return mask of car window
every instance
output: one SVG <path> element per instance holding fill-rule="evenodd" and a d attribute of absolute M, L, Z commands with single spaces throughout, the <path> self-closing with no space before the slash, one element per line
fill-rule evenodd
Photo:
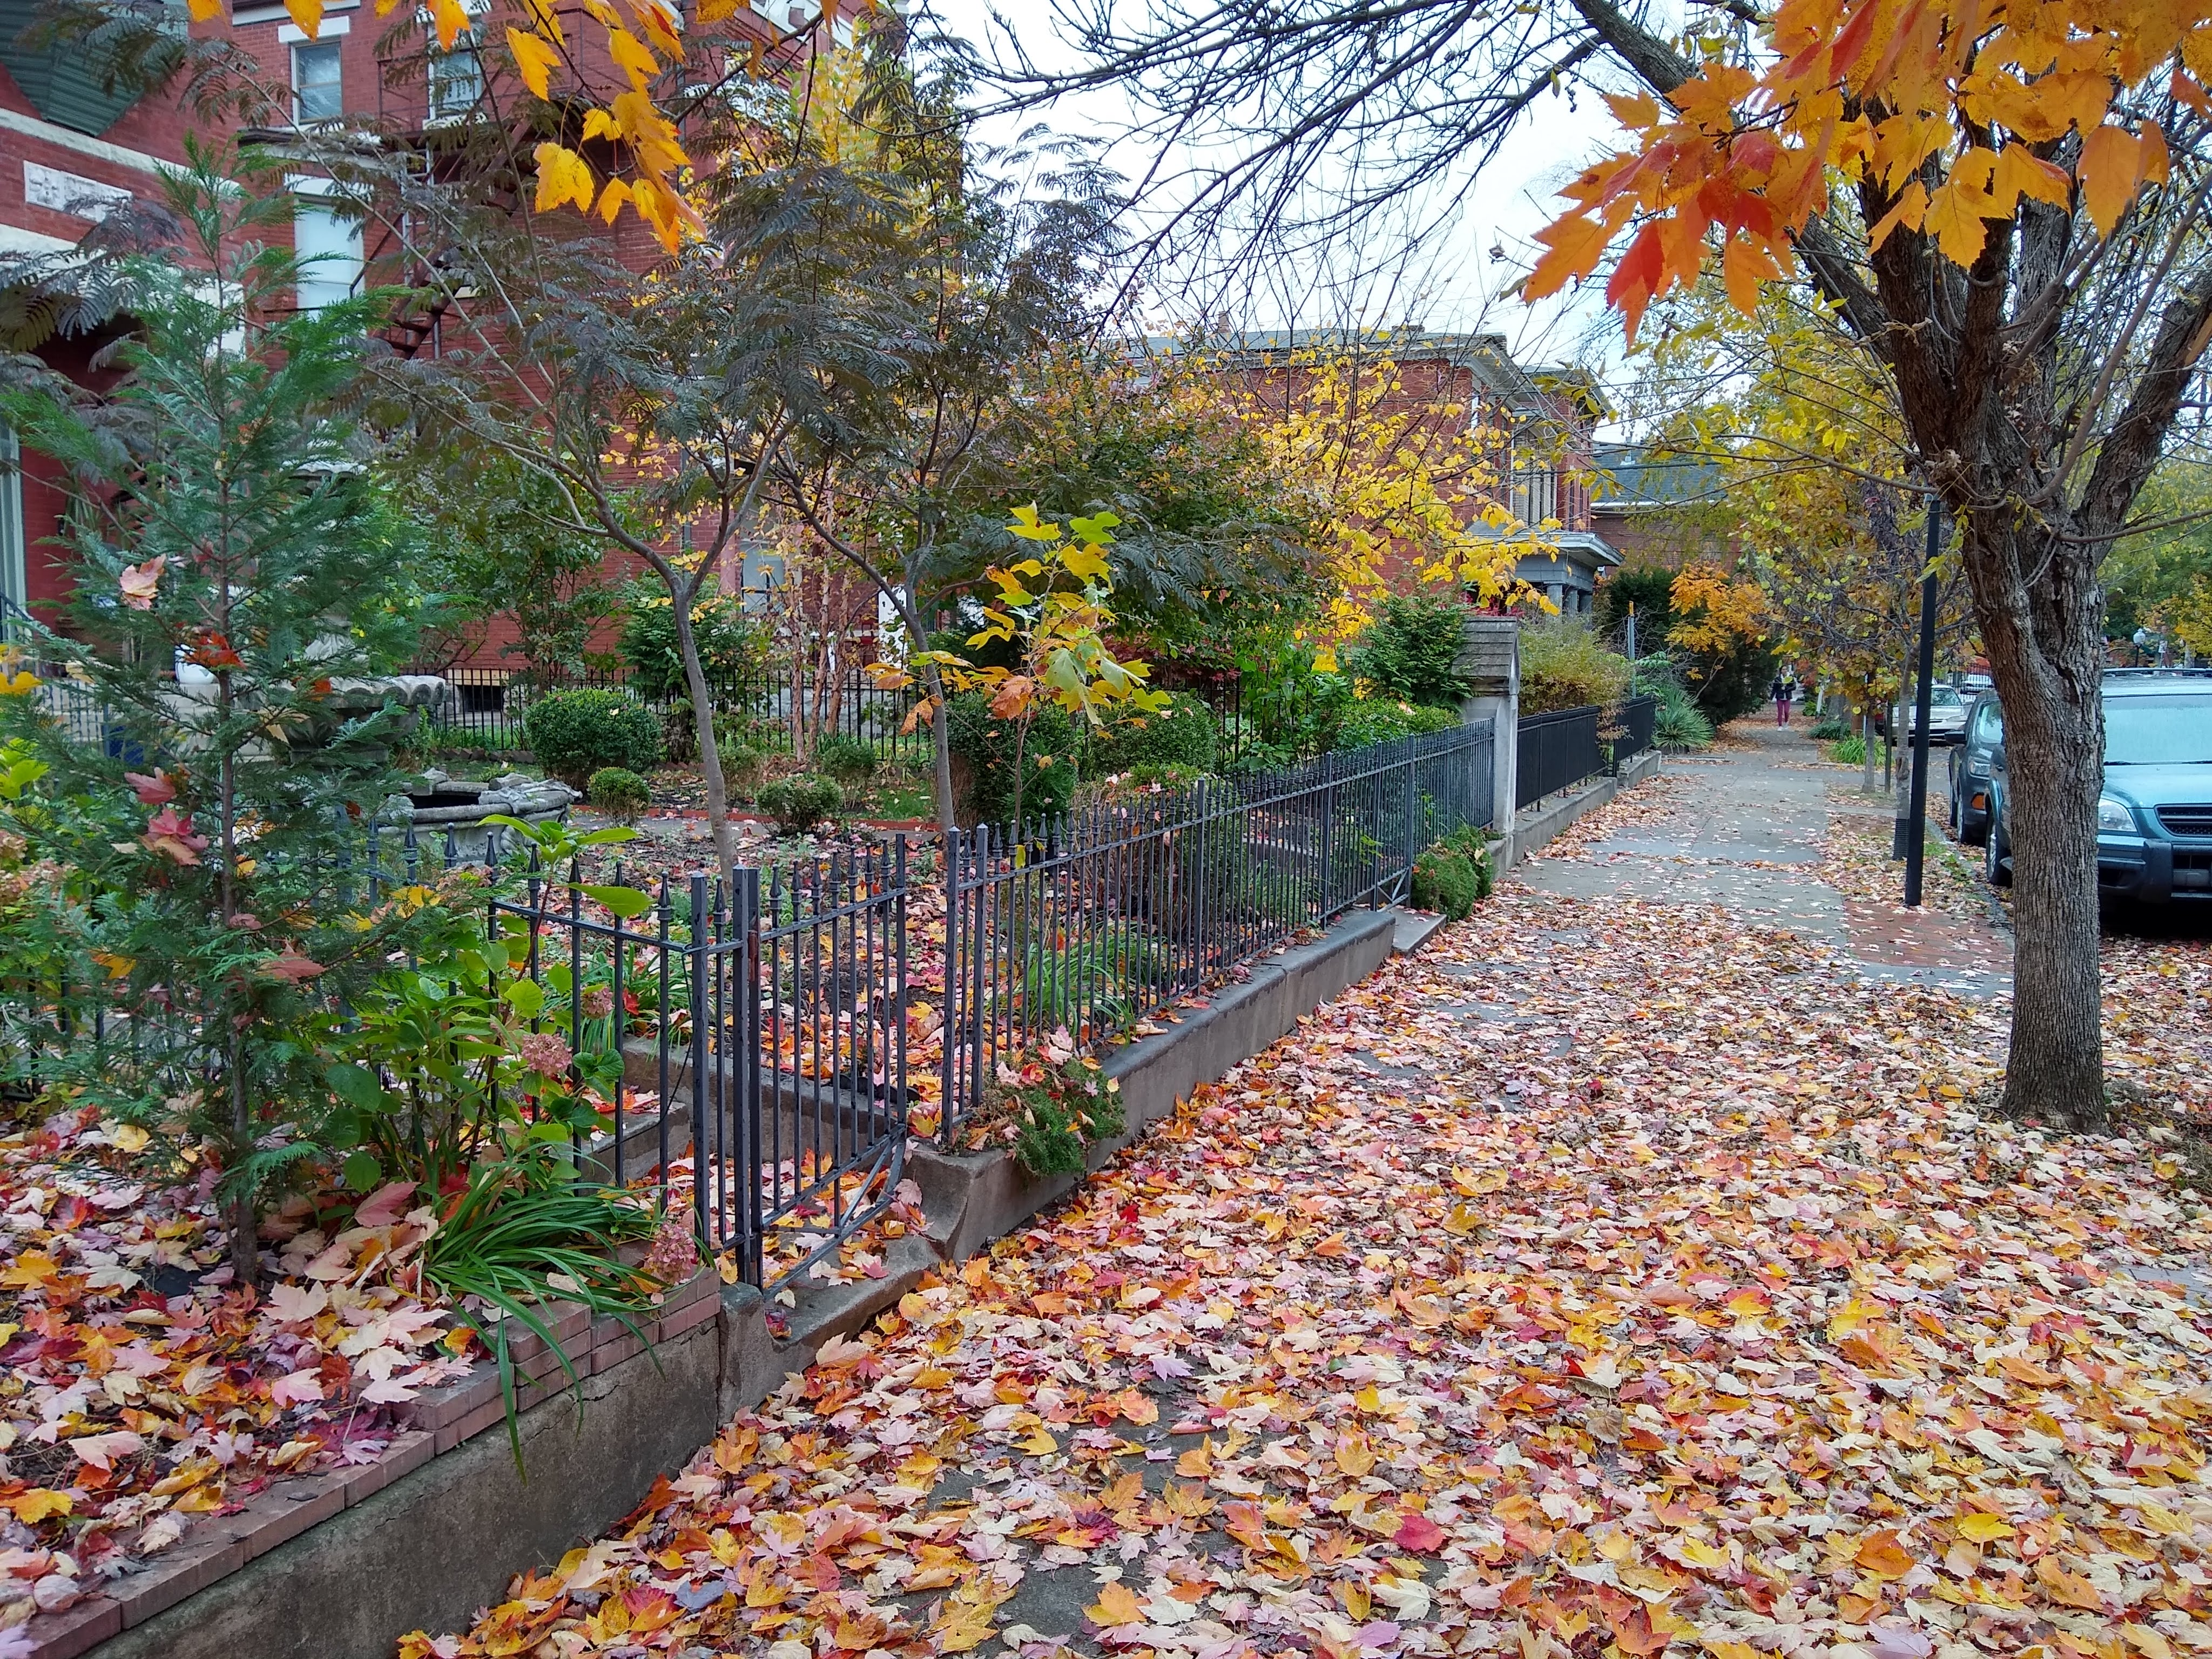
<path fill-rule="evenodd" d="M 1976 714 L 1975 741 L 1985 744 L 1993 744 L 2000 740 L 2002 736 L 2002 707 L 1993 697 L 1982 702 Z"/>
<path fill-rule="evenodd" d="M 2212 763 L 2212 694 L 2154 696 L 2130 696 L 2108 699 L 2106 707 L 2106 760 L 2112 764 Z"/>
<path fill-rule="evenodd" d="M 1954 708 L 1960 706 L 1962 701 L 1956 690 L 1947 687 L 1936 687 L 1931 691 L 1931 707 Z"/>

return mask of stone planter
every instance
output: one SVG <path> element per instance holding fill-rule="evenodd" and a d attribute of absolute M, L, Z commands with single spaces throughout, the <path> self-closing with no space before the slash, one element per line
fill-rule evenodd
<path fill-rule="evenodd" d="M 438 848 L 450 845 L 452 857 L 465 862 L 482 862 L 495 856 L 504 844 L 505 827 L 485 823 L 488 817 L 507 816 L 532 823 L 561 820 L 580 798 L 577 792 L 562 782 L 508 773 L 488 783 L 453 779 L 434 768 L 424 774 L 421 787 L 386 799 L 382 817 L 386 824 L 413 827 L 419 840 Z"/>

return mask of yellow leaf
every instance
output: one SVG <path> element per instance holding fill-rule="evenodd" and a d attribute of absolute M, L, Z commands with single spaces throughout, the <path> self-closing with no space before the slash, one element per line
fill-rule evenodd
<path fill-rule="evenodd" d="M 1960 1535 L 1977 1543 L 1985 1543 L 2015 1535 L 2015 1528 L 1998 1516 L 1984 1512 L 1974 1512 L 1961 1516 L 1957 1526 Z"/>
<path fill-rule="evenodd" d="M 1685 1537 L 1677 1541 L 1675 1553 L 1685 1564 L 1706 1573 L 1718 1573 L 1727 1571 L 1731 1565 L 1728 1550 L 1694 1538 Z"/>
<path fill-rule="evenodd" d="M 1839 1342 L 1859 1330 L 1871 1320 L 1879 1319 L 1881 1311 L 1880 1304 L 1855 1295 L 1844 1308 L 1831 1317 L 1826 1329 L 1829 1341 Z"/>
<path fill-rule="evenodd" d="M 2148 1659 L 2174 1659 L 2173 1649 L 2163 1635 L 2149 1626 L 2138 1623 L 2130 1623 L 2121 1626 L 2121 1635 Z"/>
<path fill-rule="evenodd" d="M 1057 1440 L 1046 1430 L 1041 1426 L 1035 1429 L 1018 1443 L 1021 1449 L 1034 1455 L 1046 1455 L 1059 1450 Z"/>
<path fill-rule="evenodd" d="M 469 15 L 459 0 L 429 0 L 432 19 L 441 50 L 450 52 L 469 26 Z"/>
<path fill-rule="evenodd" d="M 931 1630 L 939 1652 L 958 1653 L 970 1650 L 992 1638 L 994 1604 L 965 1602 L 957 1600 L 950 1602 Z"/>
<path fill-rule="evenodd" d="M 541 213 L 573 200 L 580 210 L 589 210 L 595 195 L 591 168 L 583 158 L 557 143 L 547 142 L 537 145 L 534 153 L 540 174 L 534 209 Z"/>
<path fill-rule="evenodd" d="M 1354 1478 L 1364 1477 L 1372 1469 L 1376 1460 L 1372 1448 L 1364 1434 L 1356 1433 L 1340 1437 L 1334 1449 L 1334 1460 L 1340 1470 Z"/>
<path fill-rule="evenodd" d="M 1134 1593 L 1119 1582 L 1110 1582 L 1102 1586 L 1098 1601 L 1085 1609 L 1086 1615 L 1103 1629 L 1141 1623 L 1144 1616 L 1140 1602 Z"/>
<path fill-rule="evenodd" d="M 1928 203 L 1924 186 L 1916 179 L 1906 184 L 1892 209 L 1870 228 L 1869 239 L 1870 248 L 1880 249 L 1891 233 L 1900 226 L 1919 231 L 1924 221 Z"/>
<path fill-rule="evenodd" d="M 1944 257 L 1960 267 L 1970 267 L 1984 249 L 1988 229 L 1978 207 L 1982 196 L 1971 179 L 1954 173 L 1942 183 L 1929 198 L 1923 228 L 1934 236 Z"/>
<path fill-rule="evenodd" d="M 1212 1474 L 1210 1438 L 1198 1447 L 1180 1455 L 1176 1463 L 1176 1474 L 1186 1479 L 1202 1480 Z"/>
<path fill-rule="evenodd" d="M 599 212 L 604 222 L 611 225 L 623 205 L 632 198 L 629 185 L 622 180 L 609 180 L 599 198 Z"/>
<path fill-rule="evenodd" d="M 2118 126 L 2103 125 L 2087 136 L 2075 171 L 2081 185 L 2084 205 L 2100 235 L 2109 235 L 2132 200 L 2142 180 L 2146 159 L 2142 141 Z"/>
<path fill-rule="evenodd" d="M 2071 181 L 2063 168 L 2033 155 L 2025 146 L 2016 142 L 2009 143 L 1997 157 L 1991 191 L 1996 203 L 2008 213 L 2022 195 L 2063 209 L 2069 204 Z"/>
<path fill-rule="evenodd" d="M 624 70 L 635 88 L 642 91 L 659 72 L 659 62 L 646 46 L 626 30 L 617 27 L 609 31 L 608 42 L 610 53 L 617 67 Z"/>
<path fill-rule="evenodd" d="M 209 21 L 222 15 L 225 9 L 223 0 L 189 0 L 190 15 L 193 21 Z"/>
<path fill-rule="evenodd" d="M 1063 556 L 1063 562 L 1069 572 L 1088 581 L 1103 579 L 1110 574 L 1110 568 L 1105 559 L 1090 548 L 1079 546 L 1071 546 Z"/>
<path fill-rule="evenodd" d="M 73 1511 L 73 1500 L 66 1492 L 44 1488 L 31 1488 L 1 1501 L 23 1524 L 31 1525 L 54 1516 L 67 1516 Z"/>
<path fill-rule="evenodd" d="M 550 72 L 559 63 L 559 52 L 540 36 L 509 27 L 507 31 L 507 38 L 525 85 L 534 96 L 542 99 L 549 98 Z"/>
<path fill-rule="evenodd" d="M 313 40 L 319 36 L 325 10 L 323 0 L 285 0 L 285 9 L 293 21 L 308 39 Z"/>
<path fill-rule="evenodd" d="M 0 1272 L 0 1288 L 35 1289 L 52 1282 L 59 1275 L 58 1265 L 51 1255 L 42 1251 L 30 1251 L 17 1256 L 14 1264 L 4 1272 Z"/>
<path fill-rule="evenodd" d="M 605 109 L 594 107 L 586 112 L 582 136 L 585 141 L 599 138 L 611 138 L 619 136 L 619 129 L 614 116 Z"/>

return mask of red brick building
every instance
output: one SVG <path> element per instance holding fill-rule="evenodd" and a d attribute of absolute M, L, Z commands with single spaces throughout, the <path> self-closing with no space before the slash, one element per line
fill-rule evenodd
<path fill-rule="evenodd" d="M 0 258 L 64 252 L 118 204 L 155 197 L 162 166 L 180 163 L 194 118 L 177 97 L 163 92 L 137 99 L 102 90 L 100 74 L 79 50 L 32 46 L 25 36 L 38 15 L 38 0 L 0 0 Z M 227 15 L 190 27 L 194 35 L 228 41 L 258 66 L 264 109 L 246 123 L 258 142 L 282 144 L 288 132 L 327 123 L 374 128 L 384 143 L 433 150 L 442 130 L 468 120 L 486 104 L 487 77 L 512 76 L 512 68 L 478 55 L 471 38 L 500 39 L 512 0 L 464 0 L 478 24 L 451 52 L 439 52 L 420 21 L 404 10 L 383 17 L 361 0 L 325 0 L 319 35 L 310 41 L 277 0 L 233 0 Z M 68 591 L 69 575 L 51 546 L 63 506 L 50 466 L 34 453 L 17 459 L 14 437 L 0 425 L 0 599 L 48 615 Z M 297 295 L 303 307 L 343 296 L 396 252 L 357 219 L 319 204 L 317 168 L 305 161 L 291 180 L 299 202 L 292 228 L 295 250 L 315 259 Z M 830 40 L 849 45 L 862 0 L 744 0 L 736 27 L 794 61 Z M 55 338 L 38 348 L 48 362 L 82 379 L 102 339 Z M 643 264 L 659 256 L 658 246 L 634 215 L 620 221 L 620 246 Z"/>
<path fill-rule="evenodd" d="M 1570 615 L 1589 612 L 1601 574 L 1620 562 L 1592 519 L 1595 427 L 1611 414 L 1592 377 L 1580 369 L 1529 368 L 1516 362 L 1502 335 L 1433 332 L 1409 326 L 1385 331 L 1291 331 L 1239 333 L 1216 348 L 1262 400 L 1292 408 L 1312 386 L 1316 359 L 1347 360 L 1378 389 L 1370 409 L 1419 443 L 1425 432 L 1446 441 L 1464 439 L 1473 457 L 1464 484 L 1469 501 L 1498 501 L 1528 526 L 1556 520 L 1555 555 L 1523 557 L 1515 574 Z M 1394 587 L 1413 586 L 1414 560 L 1407 554 L 1383 572 Z M 1148 349 L 1172 352 L 1180 343 L 1154 339 Z"/>

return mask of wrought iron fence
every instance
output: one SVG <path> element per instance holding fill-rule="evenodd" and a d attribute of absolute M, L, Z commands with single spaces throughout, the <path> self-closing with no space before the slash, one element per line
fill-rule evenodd
<path fill-rule="evenodd" d="M 854 1230 L 896 1200 L 910 1130 L 936 1129 L 952 1140 L 987 1103 L 998 1066 L 1061 1030 L 1092 1048 L 1351 909 L 1405 899 L 1419 854 L 1454 829 L 1491 823 L 1493 727 L 1485 723 L 1176 791 L 1133 791 L 1046 824 L 955 832 L 942 844 L 893 837 L 873 848 L 678 883 L 657 877 L 633 902 L 622 869 L 524 870 L 485 892 L 485 927 L 535 996 L 504 998 L 517 1024 L 559 1036 L 602 1110 L 575 1143 L 580 1167 L 599 1180 L 650 1186 L 692 1207 L 704 1240 L 750 1283 L 771 1286 L 838 1249 Z M 376 904 L 458 864 L 506 855 L 499 836 L 472 855 L 453 836 L 400 827 L 368 830 L 321 886 L 342 908 Z M 101 1014 L 86 1004 L 100 1040 L 151 1036 L 144 1023 Z M 58 994 L 56 1041 L 69 1042 L 75 1002 Z M 910 1042 L 933 1043 L 909 1076 Z"/>
<path fill-rule="evenodd" d="M 1613 711 L 1608 730 L 1613 771 L 1618 773 L 1625 762 L 1656 748 L 1656 729 L 1658 700 L 1656 696 L 1646 696 L 1630 698 Z"/>
<path fill-rule="evenodd" d="M 618 1071 L 620 1102 L 609 1101 L 605 1130 L 580 1147 L 598 1174 L 619 1184 L 649 1179 L 665 1194 L 688 1193 L 702 1236 L 750 1283 L 769 1285 L 819 1260 L 890 1201 L 902 1172 L 906 1138 L 908 850 L 902 838 L 866 854 L 829 855 L 765 871 L 738 867 L 726 880 L 696 875 L 680 888 L 659 880 L 647 908 L 628 919 L 591 899 L 580 866 L 562 883 L 530 877 L 520 896 L 492 901 L 489 924 L 526 940 L 523 974 L 545 994 L 532 1027 L 562 1036 L 583 1074 Z"/>
<path fill-rule="evenodd" d="M 1352 908 L 1405 899 L 1415 860 L 1431 842 L 1461 827 L 1490 824 L 1492 726 L 1487 722 L 1324 757 L 1296 769 L 1207 782 L 1184 791 L 1133 793 L 1019 832 L 984 827 L 951 836 L 945 865 L 946 916 L 941 995 L 944 1031 L 938 1084 L 947 1142 L 988 1099 L 1000 1060 L 1029 1051 L 1063 1028 L 1076 1045 L 1093 1046 Z"/>
<path fill-rule="evenodd" d="M 1601 771 L 1606 764 L 1599 738 L 1602 710 L 1595 705 L 1522 717 L 1517 733 L 1516 811 L 1573 786 Z"/>
<path fill-rule="evenodd" d="M 863 670 L 854 669 L 824 684 L 812 677 L 767 671 L 757 676 L 720 679 L 713 684 L 719 722 L 735 738 L 765 753 L 793 753 L 796 727 L 802 725 L 817 736 L 838 735 L 866 744 L 883 758 L 921 758 L 927 753 L 928 733 L 902 732 L 913 695 L 878 686 Z M 447 744 L 498 753 L 526 750 L 525 720 L 530 703 L 549 689 L 623 690 L 665 721 L 687 706 L 677 697 L 653 695 L 629 674 L 580 671 L 558 687 L 537 688 L 528 678 L 501 670 L 459 667 L 443 672 L 452 693 L 428 711 L 430 727 Z"/>
<path fill-rule="evenodd" d="M 1657 699 L 1637 697 L 1607 709 L 1592 706 L 1525 716 L 1519 721 L 1517 738 L 1516 811 L 1602 774 L 1617 772 L 1622 762 L 1654 747 Z"/>

